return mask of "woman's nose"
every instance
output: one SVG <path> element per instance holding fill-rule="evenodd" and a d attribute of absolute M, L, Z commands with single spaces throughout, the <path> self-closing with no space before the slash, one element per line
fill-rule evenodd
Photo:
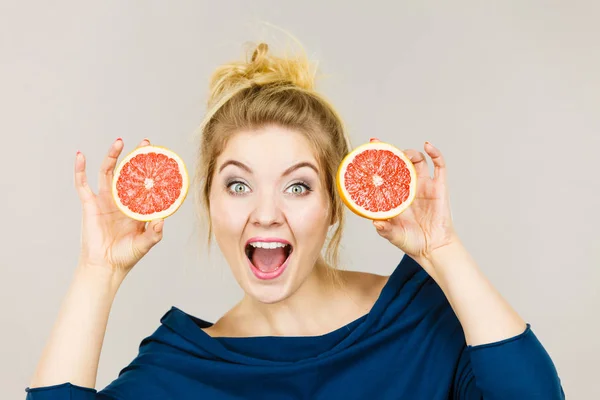
<path fill-rule="evenodd" d="M 256 204 L 253 209 L 251 217 L 251 222 L 256 225 L 269 226 L 283 223 L 284 218 L 278 200 L 274 194 L 270 194 L 258 197 L 257 198 Z"/>

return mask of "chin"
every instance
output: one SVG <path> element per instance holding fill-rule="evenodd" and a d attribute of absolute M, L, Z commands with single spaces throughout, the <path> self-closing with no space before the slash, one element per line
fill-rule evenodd
<path fill-rule="evenodd" d="M 283 288 L 279 287 L 257 287 L 254 285 L 250 285 L 254 287 L 248 289 L 246 295 L 250 297 L 254 300 L 263 304 L 275 304 L 280 302 L 284 300 L 289 297 L 291 293 Z"/>
<path fill-rule="evenodd" d="M 245 260 L 246 264 L 245 266 L 244 281 L 242 287 L 247 296 L 263 304 L 272 304 L 280 302 L 291 296 L 300 285 L 297 281 L 299 277 L 295 268 L 297 263 L 293 262 L 291 257 L 288 257 L 286 261 L 276 270 L 266 277 L 258 271 L 256 269 L 249 260 Z"/>

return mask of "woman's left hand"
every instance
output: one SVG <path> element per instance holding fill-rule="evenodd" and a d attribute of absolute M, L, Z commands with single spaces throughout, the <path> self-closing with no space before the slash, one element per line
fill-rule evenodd
<path fill-rule="evenodd" d="M 417 261 L 429 261 L 434 251 L 459 241 L 453 226 L 446 177 L 446 166 L 442 153 L 427 141 L 423 147 L 433 161 L 434 167 L 434 178 L 431 177 L 425 154 L 415 150 L 403 150 L 415 166 L 417 177 L 417 192 L 413 203 L 401 214 L 385 221 L 373 221 L 373 225 L 377 228 L 379 234 Z M 431 275 L 435 271 L 427 271 Z"/>

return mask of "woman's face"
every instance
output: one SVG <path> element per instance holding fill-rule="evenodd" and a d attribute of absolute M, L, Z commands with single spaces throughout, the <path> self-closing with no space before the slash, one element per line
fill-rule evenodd
<path fill-rule="evenodd" d="M 230 138 L 223 152 L 217 159 L 210 195 L 210 211 L 215 239 L 229 264 L 236 279 L 246 294 L 264 303 L 274 303 L 285 299 L 299 288 L 311 273 L 320 255 L 329 226 L 329 201 L 321 182 L 321 173 L 309 143 L 299 132 L 276 126 L 269 126 L 256 130 L 238 132 Z"/>

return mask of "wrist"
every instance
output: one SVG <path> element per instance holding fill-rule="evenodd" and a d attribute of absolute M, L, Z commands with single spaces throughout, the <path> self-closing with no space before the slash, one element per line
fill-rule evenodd
<path fill-rule="evenodd" d="M 119 288 L 125 278 L 125 274 L 122 274 L 108 267 L 102 267 L 83 263 L 79 263 L 76 268 L 74 276 L 74 281 L 80 284 L 100 289 L 109 294 L 115 295 Z"/>
<path fill-rule="evenodd" d="M 458 237 L 453 237 L 444 245 L 439 247 L 424 255 L 423 258 L 429 263 L 435 266 L 444 265 L 446 260 L 451 256 L 460 252 L 466 251 L 464 246 Z"/>
<path fill-rule="evenodd" d="M 416 261 L 425 269 L 430 272 L 433 278 L 437 281 L 444 275 L 450 273 L 456 274 L 466 264 L 472 265 L 470 262 L 465 263 L 466 259 L 470 259 L 469 253 L 459 238 L 455 236 L 444 245 L 418 257 Z"/>

